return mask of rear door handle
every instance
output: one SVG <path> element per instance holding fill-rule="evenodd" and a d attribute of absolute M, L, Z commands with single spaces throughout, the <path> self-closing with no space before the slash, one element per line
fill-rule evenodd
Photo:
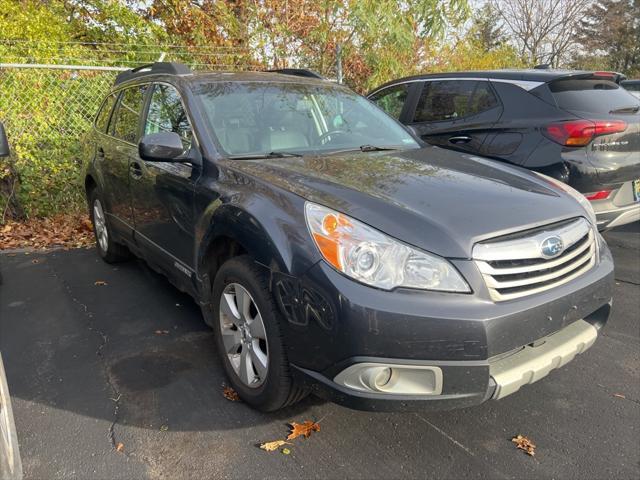
<path fill-rule="evenodd" d="M 132 161 L 129 166 L 130 176 L 135 179 L 138 180 L 142 177 L 143 173 L 141 165 L 136 161 Z"/>
<path fill-rule="evenodd" d="M 472 138 L 468 136 L 452 136 L 454 137 L 450 137 L 448 141 L 451 143 L 456 144 L 461 144 L 471 142 Z"/>

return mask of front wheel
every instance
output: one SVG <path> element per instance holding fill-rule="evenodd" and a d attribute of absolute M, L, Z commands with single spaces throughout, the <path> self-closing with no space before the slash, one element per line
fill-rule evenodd
<path fill-rule="evenodd" d="M 276 308 L 269 291 L 265 275 L 249 256 L 245 255 L 230 260 L 223 264 L 215 277 L 212 300 L 213 324 L 218 352 L 230 382 L 243 401 L 262 411 L 273 411 L 295 403 L 305 396 L 306 392 L 294 384 L 285 351 Z"/>
<path fill-rule="evenodd" d="M 90 215 L 94 230 L 98 252 L 101 257 L 108 263 L 113 263 L 127 259 L 129 257 L 129 253 L 125 246 L 115 242 L 111 233 L 104 209 L 104 204 L 101 199 L 96 187 L 89 194 Z"/>

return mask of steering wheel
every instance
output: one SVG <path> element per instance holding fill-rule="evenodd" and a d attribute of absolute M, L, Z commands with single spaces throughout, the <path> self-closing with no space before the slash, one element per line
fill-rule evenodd
<path fill-rule="evenodd" d="M 326 143 L 324 141 L 329 137 L 333 135 L 338 135 L 345 136 L 349 135 L 349 133 L 341 130 L 331 130 L 324 133 L 319 136 L 318 141 L 322 144 Z"/>

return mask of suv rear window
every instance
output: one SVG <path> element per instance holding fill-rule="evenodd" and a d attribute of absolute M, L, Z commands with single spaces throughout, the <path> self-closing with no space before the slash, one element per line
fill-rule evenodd
<path fill-rule="evenodd" d="M 592 113 L 607 114 L 612 111 L 638 105 L 639 101 L 627 91 L 615 83 L 607 80 L 583 79 L 569 79 L 554 81 L 548 85 L 559 108 L 570 111 L 576 111 Z"/>

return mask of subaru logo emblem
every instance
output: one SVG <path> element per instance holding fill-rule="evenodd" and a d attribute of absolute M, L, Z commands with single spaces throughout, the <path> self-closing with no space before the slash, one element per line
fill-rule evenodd
<path fill-rule="evenodd" d="M 546 258 L 552 258 L 557 256 L 564 250 L 564 246 L 563 242 L 561 238 L 556 236 L 552 236 L 545 239 L 542 243 L 540 248 L 542 256 Z"/>

